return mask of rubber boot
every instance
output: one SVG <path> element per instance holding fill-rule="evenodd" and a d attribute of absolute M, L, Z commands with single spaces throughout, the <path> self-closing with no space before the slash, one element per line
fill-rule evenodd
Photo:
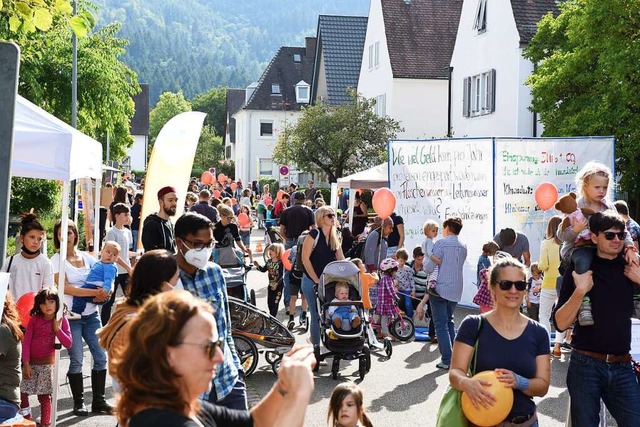
<path fill-rule="evenodd" d="M 67 375 L 73 398 L 73 414 L 77 416 L 88 416 L 88 411 L 84 404 L 83 391 L 83 377 L 82 373 L 68 373 Z"/>
<path fill-rule="evenodd" d="M 93 397 L 92 402 L 92 413 L 100 413 L 111 414 L 113 411 L 113 407 L 106 402 L 105 395 L 105 386 L 107 369 L 99 371 L 92 370 L 91 378 L 92 386 Z"/>

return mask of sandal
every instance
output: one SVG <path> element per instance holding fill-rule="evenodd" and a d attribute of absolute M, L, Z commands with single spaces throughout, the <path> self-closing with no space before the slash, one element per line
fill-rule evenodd
<path fill-rule="evenodd" d="M 562 355 L 561 349 L 555 347 L 552 353 L 553 357 L 558 358 L 560 358 Z"/>

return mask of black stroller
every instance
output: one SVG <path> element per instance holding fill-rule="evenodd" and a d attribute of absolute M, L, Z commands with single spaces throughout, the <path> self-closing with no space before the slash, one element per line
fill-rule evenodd
<path fill-rule="evenodd" d="M 272 368 L 273 372 L 277 373 L 283 355 L 292 349 L 296 339 L 285 326 L 275 318 L 251 305 L 237 298 L 229 297 L 229 306 L 232 328 L 232 334 L 237 353 L 243 366 L 246 376 L 252 375 L 258 365 L 259 353 L 264 353 L 265 358 Z"/>
<path fill-rule="evenodd" d="M 332 378 L 337 379 L 340 366 L 340 360 L 359 360 L 359 375 L 362 380 L 371 367 L 371 358 L 369 346 L 365 342 L 364 321 L 347 331 L 335 326 L 328 315 L 329 307 L 339 305 L 351 305 L 356 306 L 360 319 L 364 319 L 364 308 L 361 299 L 361 290 L 358 267 L 350 261 L 342 260 L 329 263 L 324 269 L 318 285 L 318 307 L 320 323 L 321 340 L 329 352 L 319 355 L 319 359 L 323 360 L 327 357 L 333 357 L 332 372 Z M 339 280 L 345 282 L 349 285 L 349 302 L 331 302 L 334 298 L 336 284 Z"/>
<path fill-rule="evenodd" d="M 212 252 L 212 260 L 222 268 L 223 276 L 225 280 L 228 295 L 238 298 L 244 301 L 248 301 L 255 306 L 256 302 L 255 292 L 252 288 L 251 292 L 247 292 L 246 279 L 247 272 L 253 267 L 250 265 L 245 265 L 242 251 L 230 246 L 225 247 L 215 247 Z"/>

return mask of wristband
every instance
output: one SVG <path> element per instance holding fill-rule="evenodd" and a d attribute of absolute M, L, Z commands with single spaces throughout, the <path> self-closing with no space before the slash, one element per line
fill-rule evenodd
<path fill-rule="evenodd" d="M 515 389 L 525 392 L 529 387 L 529 379 L 523 377 L 519 375 L 514 373 L 515 378 L 517 383 L 515 387 Z"/>

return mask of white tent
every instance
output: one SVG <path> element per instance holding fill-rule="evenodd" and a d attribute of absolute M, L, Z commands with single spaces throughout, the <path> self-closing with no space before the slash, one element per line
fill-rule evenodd
<path fill-rule="evenodd" d="M 97 141 L 77 130 L 18 95 L 16 101 L 14 120 L 13 147 L 11 169 L 12 176 L 57 180 L 63 181 L 61 242 L 60 247 L 59 283 L 64 283 L 67 245 L 69 194 L 69 181 L 81 178 L 96 178 L 96 189 L 99 189 L 102 175 L 102 145 Z M 53 397 L 53 410 L 52 425 L 55 427 L 56 422 L 58 385 L 55 386 Z M 100 192 L 96 190 L 95 218 L 99 218 Z M 60 352 L 56 350 L 56 361 L 54 378 L 58 379 L 58 372 Z M 99 242 L 98 221 L 95 221 L 94 242 Z M 59 286 L 60 299 L 64 299 L 64 286 Z"/>
<path fill-rule="evenodd" d="M 389 185 L 388 169 L 388 164 L 384 163 L 363 171 L 341 178 L 337 179 L 337 187 L 345 188 L 349 188 L 349 207 L 353 207 L 355 202 L 355 193 L 354 189 L 376 189 L 386 187 Z M 353 215 L 349 214 L 349 228 L 352 229 Z"/>

